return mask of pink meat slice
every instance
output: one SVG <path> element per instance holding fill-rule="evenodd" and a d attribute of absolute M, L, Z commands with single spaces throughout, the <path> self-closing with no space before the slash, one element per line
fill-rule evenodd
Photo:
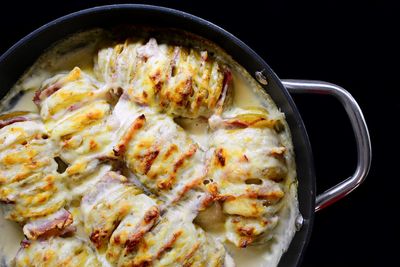
<path fill-rule="evenodd" d="M 39 219 L 32 221 L 28 223 L 23 227 L 23 231 L 26 237 L 31 240 L 35 240 L 39 238 L 43 239 L 47 238 L 51 236 L 63 236 L 71 233 L 76 231 L 75 227 L 71 225 L 73 222 L 73 218 L 70 212 L 64 209 L 61 209 L 55 213 Z"/>

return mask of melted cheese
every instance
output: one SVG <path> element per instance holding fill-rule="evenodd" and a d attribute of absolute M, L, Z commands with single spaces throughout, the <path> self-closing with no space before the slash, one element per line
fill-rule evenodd
<path fill-rule="evenodd" d="M 35 90 L 56 86 L 55 90 L 40 103 L 40 113 L 44 119 L 45 129 L 60 146 L 57 153 L 69 166 L 62 175 L 54 175 L 69 182 L 64 182 L 62 192 L 70 192 L 59 197 L 60 202 L 69 201 L 77 230 L 74 235 L 85 241 L 55 237 L 39 245 L 45 253 L 61 249 L 66 256 L 76 248 L 84 254 L 77 261 L 106 266 L 117 262 L 122 265 L 126 263 L 152 261 L 155 266 L 187 264 L 214 266 L 232 266 L 234 261 L 237 266 L 275 266 L 294 234 L 294 218 L 298 215 L 293 150 L 287 126 L 279 136 L 272 131 L 277 122 L 285 124 L 283 116 L 268 96 L 260 92 L 259 88 L 243 69 L 221 52 L 233 70 L 232 87 L 227 91 L 227 77 L 221 64 L 205 52 L 159 44 L 153 39 L 148 42 L 129 40 L 123 44 L 102 48 L 95 57 L 104 32 L 95 31 L 81 34 L 61 43 L 43 57 L 15 86 L 1 104 L 2 109 L 39 112 L 31 100 Z M 107 184 L 107 189 L 98 190 L 103 178 L 112 167 L 102 161 L 116 158 L 121 144 L 127 145 L 122 156 L 145 187 L 161 197 L 157 202 L 143 194 L 141 190 L 133 186 Z M 224 200 L 201 212 L 195 221 L 201 228 L 191 222 L 203 208 L 198 202 L 192 208 L 184 202 L 194 196 L 199 182 L 207 173 L 219 190 L 217 195 Z M 234 248 L 226 239 L 238 245 L 249 227 L 255 237 L 263 236 L 263 242 L 273 240 L 266 244 L 242 249 Z M 144 211 L 156 207 L 167 210 L 152 231 L 145 233 L 152 227 L 143 225 Z M 137 253 L 122 257 L 123 246 L 141 229 L 145 235 Z M 42 256 L 35 252 L 38 245 L 37 241 L 17 255 L 17 264 L 27 265 L 30 260 Z M 283 199 L 277 205 L 264 203 L 246 196 L 250 189 L 254 194 L 274 194 Z M 0 150 L 32 134 L 0 135 Z M 218 159 L 216 152 L 220 148 L 227 150 L 226 166 L 220 169 L 213 165 Z M 176 196 L 182 199 L 183 210 L 178 208 L 168 209 L 168 202 L 177 200 Z M 14 229 L 19 227 L 7 221 L 0 221 L 1 232 L 6 227 Z M 246 181 L 261 178 L 268 190 Z M 132 126 L 142 114 L 146 118 L 139 130 Z M 120 96 L 119 86 L 129 98 L 120 97 L 116 106 L 113 98 Z M 285 152 L 285 164 L 270 154 L 279 154 Z M 158 152 L 149 168 L 147 155 L 155 155 L 155 146 Z M 252 159 L 250 164 L 242 164 L 243 154 Z M 205 159 L 211 160 L 207 171 L 202 163 Z M 269 172 L 267 178 L 260 174 L 267 169 L 276 169 Z M 107 234 L 90 239 L 96 231 Z M 245 129 L 229 129 L 236 125 L 246 125 Z M 16 245 L 13 251 L 4 251 L 4 255 L 15 255 Z M 232 104 L 232 108 L 221 108 L 223 102 Z M 21 236 L 15 234 L 15 245 L 21 240 Z M 159 190 L 166 184 L 170 192 Z M 282 182 L 274 182 L 283 176 L 287 178 Z M 83 40 L 97 40 L 85 45 Z M 78 47 L 69 53 L 68 46 Z M 225 245 L 233 260 L 225 253 Z M 35 127 L 25 127 L 31 131 L 35 132 Z M 151 109 L 140 106 L 144 104 L 150 105 Z M 215 113 L 210 120 L 203 119 Z M 179 162 L 179 169 L 172 167 Z M 82 195 L 85 199 L 79 207 Z M 111 237 L 110 244 L 104 241 Z M 176 152 L 170 153 L 172 147 Z"/>
<path fill-rule="evenodd" d="M 0 191 L 0 198 L 2 201 L 10 204 L 10 209 L 7 215 L 8 218 L 19 222 L 24 222 L 35 217 L 44 216 L 56 211 L 65 204 L 65 191 L 61 180 L 61 176 L 56 172 L 57 166 L 54 158 L 57 151 L 54 143 L 48 139 L 48 133 L 40 120 L 34 115 L 28 114 L 20 115 L 20 113 L 12 113 L 2 116 L 2 118 L 17 121 L 0 129 L 0 182 L 1 186 Z"/>
<path fill-rule="evenodd" d="M 123 44 L 118 44 L 113 47 L 107 47 L 100 50 L 96 60 L 95 69 L 97 77 L 116 88 L 123 88 L 132 101 L 142 105 L 148 105 L 159 110 L 177 116 L 190 117 L 209 116 L 214 109 L 218 108 L 218 101 L 225 93 L 226 73 L 220 63 L 209 56 L 207 51 L 201 51 L 163 44 L 158 45 L 156 39 L 152 38 L 144 46 L 141 42 L 132 42 L 128 40 Z"/>
<path fill-rule="evenodd" d="M 51 239 L 43 241 L 42 240 L 32 241 L 30 243 L 26 248 L 22 248 L 17 254 L 15 261 L 15 267 L 36 266 L 67 266 L 73 267 L 88 266 L 101 266 L 93 251 L 87 246 L 85 242 L 77 238 L 51 238 Z"/>
<path fill-rule="evenodd" d="M 27 111 L 36 113 L 38 112 L 38 108 L 37 107 L 33 102 L 32 100 L 35 92 L 35 90 L 28 90 L 20 97 L 15 105 L 10 109 L 9 110 L 10 112 L 15 111 Z"/>

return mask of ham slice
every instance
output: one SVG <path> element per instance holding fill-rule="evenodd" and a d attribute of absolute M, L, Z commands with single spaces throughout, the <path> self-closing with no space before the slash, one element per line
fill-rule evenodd
<path fill-rule="evenodd" d="M 70 212 L 64 209 L 60 209 L 60 210 L 54 213 L 49 215 L 30 222 L 26 224 L 23 228 L 23 232 L 28 239 L 32 240 L 41 239 L 45 239 L 51 236 L 63 236 L 76 231 L 75 227 L 71 225 L 73 222 L 73 218 Z"/>

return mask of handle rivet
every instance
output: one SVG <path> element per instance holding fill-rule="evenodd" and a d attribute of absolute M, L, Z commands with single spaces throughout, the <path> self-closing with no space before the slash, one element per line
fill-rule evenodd
<path fill-rule="evenodd" d="M 295 227 L 298 232 L 302 227 L 304 223 L 304 220 L 301 214 L 299 214 L 296 218 L 295 223 Z"/>
<path fill-rule="evenodd" d="M 267 79 L 264 74 L 263 75 L 264 70 L 260 71 L 256 71 L 255 73 L 255 76 L 258 82 L 262 84 L 263 85 L 267 85 L 268 83 Z"/>

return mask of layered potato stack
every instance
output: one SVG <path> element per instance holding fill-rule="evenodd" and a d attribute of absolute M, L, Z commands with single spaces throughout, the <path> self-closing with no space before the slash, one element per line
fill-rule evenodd
<path fill-rule="evenodd" d="M 18 266 L 228 266 L 230 261 L 223 242 L 229 242 L 243 248 L 259 240 L 267 240 L 273 237 L 273 229 L 279 222 L 279 213 L 286 190 L 284 181 L 287 175 L 285 157 L 286 149 L 281 143 L 277 133 L 282 125 L 279 120 L 270 118 L 266 108 L 239 109 L 232 106 L 228 100 L 233 92 L 232 74 L 226 65 L 206 51 L 166 44 L 158 44 L 154 38 L 147 41 L 129 39 L 122 43 L 113 44 L 100 48 L 94 60 L 93 72 L 87 73 L 76 67 L 68 73 L 60 73 L 45 81 L 36 92 L 33 100 L 39 109 L 39 114 L 16 112 L 0 115 L 0 198 L 7 210 L 7 218 L 21 224 L 25 237 L 13 263 Z M 218 205 L 224 229 L 218 237 L 207 233 L 194 221 L 198 214 Z M 204 149 L 176 122 L 177 118 L 208 121 L 208 147 Z M 209 218 L 211 224 L 216 218 Z"/>

